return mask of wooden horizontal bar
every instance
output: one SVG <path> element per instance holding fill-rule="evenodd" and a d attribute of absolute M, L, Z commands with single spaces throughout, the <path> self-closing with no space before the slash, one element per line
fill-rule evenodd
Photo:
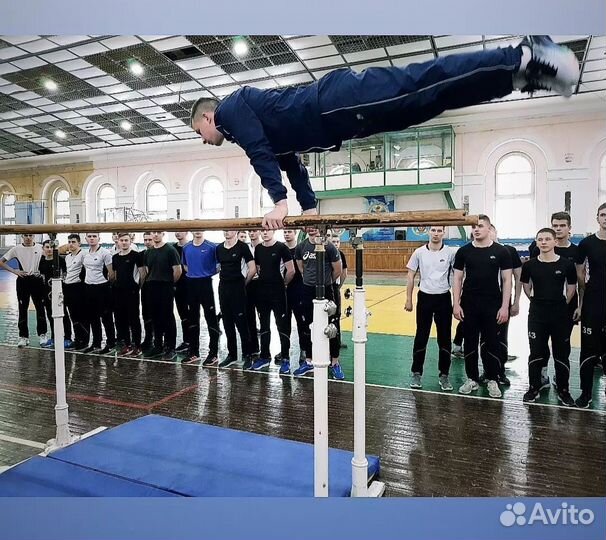
<path fill-rule="evenodd" d="M 173 232 L 180 231 L 239 230 L 253 230 L 262 228 L 262 217 L 257 217 L 244 218 L 179 220 L 132 222 L 53 224 L 28 224 L 0 225 L 0 235 L 29 233 L 33 234 L 95 232 L 138 232 L 161 231 Z M 478 216 L 469 215 L 463 210 L 416 210 L 403 212 L 363 214 L 339 214 L 290 216 L 284 219 L 284 228 L 298 229 L 311 226 L 325 226 L 331 228 L 358 227 L 391 227 L 433 225 L 455 226 L 477 224 Z"/>

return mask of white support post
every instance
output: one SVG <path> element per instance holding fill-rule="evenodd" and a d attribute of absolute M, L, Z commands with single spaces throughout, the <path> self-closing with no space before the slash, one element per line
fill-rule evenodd
<path fill-rule="evenodd" d="M 361 287 L 355 287 L 353 295 L 353 317 L 352 340 L 354 344 L 354 455 L 352 459 L 352 497 L 366 497 L 368 490 L 368 462 L 366 456 L 365 425 L 365 351 L 367 339 L 367 315 L 365 301 L 365 289 Z"/>
<path fill-rule="evenodd" d="M 71 435 L 69 428 L 69 413 L 66 398 L 65 366 L 64 333 L 63 321 L 64 313 L 62 281 L 57 275 L 51 279 L 51 295 L 52 313 L 55 337 L 54 341 L 55 353 L 56 397 L 57 400 L 55 408 L 56 428 L 56 437 L 48 441 L 46 449 L 44 453 L 47 454 L 54 450 L 69 445 L 77 440 Z M 58 255 L 55 250 L 55 261 L 58 267 Z"/>
<path fill-rule="evenodd" d="M 385 483 L 374 481 L 368 487 L 368 461 L 366 457 L 366 442 L 365 435 L 366 423 L 365 414 L 366 404 L 365 400 L 366 370 L 367 319 L 369 314 L 366 308 L 366 301 L 365 290 L 363 286 L 363 245 L 361 236 L 355 236 L 352 230 L 352 243 L 356 256 L 356 286 L 353 297 L 353 317 L 352 340 L 354 344 L 354 455 L 352 459 L 352 482 L 351 497 L 379 497 L 383 495 L 385 490 Z"/>
<path fill-rule="evenodd" d="M 312 342 L 312 354 L 314 369 L 314 497 L 328 497 L 328 368 L 330 364 L 329 338 L 325 331 L 328 326 L 328 301 L 324 299 L 314 299 L 313 304 Z"/>

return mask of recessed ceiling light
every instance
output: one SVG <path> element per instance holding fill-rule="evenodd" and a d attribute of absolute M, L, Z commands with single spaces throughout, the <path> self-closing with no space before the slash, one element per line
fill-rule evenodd
<path fill-rule="evenodd" d="M 129 66 L 130 70 L 134 75 L 139 76 L 143 74 L 144 73 L 144 69 L 142 65 L 138 62 L 134 61 L 132 62 L 131 62 Z"/>
<path fill-rule="evenodd" d="M 58 86 L 56 82 L 52 80 L 48 79 L 49 80 L 44 81 L 44 86 L 47 90 L 52 91 L 56 91 L 58 88 Z"/>
<path fill-rule="evenodd" d="M 235 55 L 240 57 L 245 56 L 248 52 L 248 45 L 245 40 L 240 39 L 240 40 L 235 41 L 233 45 L 233 51 Z"/>
<path fill-rule="evenodd" d="M 125 120 L 123 120 L 120 124 L 121 129 L 122 129 L 125 131 L 130 131 L 132 127 L 132 124 L 129 122 Z"/>
<path fill-rule="evenodd" d="M 62 139 L 66 138 L 66 133 L 61 130 L 56 130 L 54 133 L 57 138 L 61 138 Z"/>

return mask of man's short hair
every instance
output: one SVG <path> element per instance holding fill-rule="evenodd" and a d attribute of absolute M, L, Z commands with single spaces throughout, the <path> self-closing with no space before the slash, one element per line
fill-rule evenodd
<path fill-rule="evenodd" d="M 118 239 L 123 238 L 121 237 L 128 236 L 130 239 L 130 233 L 126 232 L 120 232 L 116 233 L 118 235 Z"/>
<path fill-rule="evenodd" d="M 539 230 L 536 235 L 535 238 L 538 238 L 539 235 L 543 233 L 547 233 L 553 236 L 554 240 L 556 237 L 556 233 L 552 228 L 546 227 Z"/>
<path fill-rule="evenodd" d="M 561 211 L 555 213 L 551 215 L 551 223 L 555 220 L 563 220 L 567 221 L 568 226 L 571 226 L 571 217 L 569 213 L 565 211 Z"/>
<path fill-rule="evenodd" d="M 212 98 L 202 97 L 195 101 L 192 107 L 190 115 L 190 125 L 192 125 L 196 117 L 200 114 L 207 112 L 214 112 L 219 104 L 219 100 Z"/>
<path fill-rule="evenodd" d="M 606 209 L 606 202 L 602 204 L 598 207 L 597 212 L 598 215 L 602 209 L 603 210 Z"/>
<path fill-rule="evenodd" d="M 487 222 L 489 226 L 491 225 L 491 221 L 489 217 L 487 215 L 483 214 L 479 214 L 478 217 L 479 222 L 481 220 Z"/>
<path fill-rule="evenodd" d="M 79 234 L 75 233 L 72 233 L 68 235 L 68 240 L 77 240 L 79 244 L 80 242 L 81 244 L 81 239 Z"/>

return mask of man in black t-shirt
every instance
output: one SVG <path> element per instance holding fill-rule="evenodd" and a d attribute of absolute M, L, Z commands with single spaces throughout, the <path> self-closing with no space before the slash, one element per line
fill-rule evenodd
<path fill-rule="evenodd" d="M 147 354 L 153 347 L 153 322 L 151 314 L 151 306 L 152 302 L 151 297 L 151 293 L 145 278 L 145 274 L 143 272 L 142 279 L 143 279 L 141 287 L 141 307 L 145 337 L 141 345 L 142 353 Z M 144 232 L 143 237 L 144 250 L 141 253 L 141 260 L 143 267 L 147 250 L 154 248 L 153 238 L 151 232 Z"/>
<path fill-rule="evenodd" d="M 152 236 L 154 244 L 154 249 L 145 250 L 144 263 L 147 286 L 149 290 L 150 309 L 154 328 L 154 346 L 147 356 L 152 357 L 160 357 L 164 360 L 170 361 L 176 358 L 175 348 L 176 344 L 176 322 L 174 314 L 174 298 L 175 284 L 180 278 L 182 271 L 181 262 L 178 254 L 174 247 L 164 241 L 164 232 L 158 231 L 153 231 Z"/>
<path fill-rule="evenodd" d="M 287 285 L 286 294 L 287 292 L 287 317 L 289 321 L 292 320 L 292 316 L 294 315 L 297 327 L 299 350 L 299 365 L 305 362 L 305 342 L 304 335 L 306 331 L 303 302 L 303 284 L 302 275 L 295 261 L 294 266 L 295 273 L 292 279 Z M 284 229 L 284 235 L 285 243 L 289 250 L 294 262 L 295 260 L 295 253 L 297 245 L 297 231 L 292 229 Z M 281 357 L 276 357 L 277 363 L 281 363 Z"/>
<path fill-rule="evenodd" d="M 237 346 L 236 327 L 240 336 L 243 360 L 243 369 L 250 369 L 252 365 L 251 349 L 246 311 L 246 286 L 256 273 L 256 268 L 251 251 L 247 245 L 237 239 L 237 231 L 224 231 L 225 242 L 218 245 L 216 249 L 217 262 L 220 264 L 219 299 L 223 323 L 227 341 L 228 355 L 218 366 L 222 368 L 228 367 L 237 362 Z M 246 277 L 242 273 L 242 260 L 246 262 L 248 269 Z M 217 360 L 207 362 L 202 365 L 213 365 Z"/>
<path fill-rule="evenodd" d="M 254 255 L 258 276 L 258 300 L 257 304 L 260 322 L 260 357 L 253 363 L 252 370 L 260 370 L 269 365 L 271 361 L 270 348 L 271 335 L 270 330 L 270 315 L 272 311 L 277 325 L 281 347 L 281 359 L 280 374 L 290 374 L 290 336 L 291 328 L 290 317 L 287 317 L 286 300 L 286 286 L 294 275 L 294 265 L 290 251 L 286 245 L 274 239 L 274 230 L 262 230 L 261 235 L 263 242 L 256 246 Z M 282 274 L 282 267 L 286 269 Z"/>
<path fill-rule="evenodd" d="M 187 282 L 186 273 L 182 264 L 182 273 L 180 278 L 175 285 L 175 302 L 181 323 L 183 342 L 176 347 L 176 353 L 183 353 L 188 352 L 190 340 L 189 334 L 191 329 L 191 319 L 187 291 Z M 183 260 L 183 249 L 189 242 L 187 238 L 188 234 L 186 231 L 175 232 L 176 242 L 172 244 L 177 251 L 182 262 Z"/>
<path fill-rule="evenodd" d="M 319 230 L 314 227 L 307 227 L 308 239 L 296 246 L 295 259 L 303 278 L 303 303 L 305 323 L 305 330 L 304 339 L 306 355 L 306 361 L 299 366 L 293 373 L 294 376 L 300 376 L 314 370 L 312 359 L 312 339 L 310 325 L 313 321 L 315 290 L 317 280 L 316 243 L 319 239 Z M 338 251 L 330 241 L 325 244 L 324 268 L 321 270 L 324 276 L 325 294 L 326 299 L 334 301 L 334 292 L 333 283 L 341 275 L 342 265 Z M 339 361 L 340 351 L 340 335 L 330 339 L 330 350 L 331 362 L 330 371 L 333 377 L 338 380 L 343 380 L 345 377 Z M 328 319 L 330 323 L 336 324 L 336 313 Z"/>
<path fill-rule="evenodd" d="M 467 380 L 459 389 L 460 393 L 467 394 L 479 389 L 478 348 L 481 335 L 483 343 L 482 358 L 488 391 L 491 397 L 501 397 L 502 395 L 497 383 L 500 368 L 497 336 L 498 332 L 497 325 L 502 324 L 508 320 L 511 292 L 512 268 L 511 257 L 504 247 L 492 241 L 489 235 L 490 219 L 484 215 L 480 215 L 478 224 L 471 227 L 474 240 L 457 251 L 454 264 L 453 313 L 458 320 L 464 320 L 464 349 Z"/>
<path fill-rule="evenodd" d="M 582 240 L 578 245 L 577 271 L 579 294 L 579 307 L 575 313 L 575 318 L 580 318 L 581 324 L 581 342 L 580 365 L 581 395 L 576 401 L 577 406 L 581 408 L 587 408 L 592 401 L 593 379 L 595 366 L 601 361 L 606 372 L 606 202 L 597 209 L 598 231 Z"/>
<path fill-rule="evenodd" d="M 141 354 L 141 340 L 142 334 L 140 318 L 140 286 L 143 261 L 142 253 L 133 250 L 131 246 L 131 238 L 129 233 L 119 233 L 117 244 L 120 251 L 112 256 L 112 265 L 114 272 L 113 294 L 114 302 L 114 309 L 118 340 L 123 345 L 117 355 L 136 357 Z"/>
<path fill-rule="evenodd" d="M 55 343 L 55 339 L 54 320 L 52 314 L 52 284 L 51 279 L 54 277 L 55 271 L 53 248 L 50 240 L 45 240 L 42 244 L 43 256 L 40 260 L 39 266 L 39 270 L 44 282 L 44 291 L 43 300 L 47 316 L 51 330 L 51 339 L 45 343 L 41 343 L 41 348 L 53 348 Z M 71 348 L 72 343 L 71 339 L 72 331 L 71 321 L 69 317 L 67 309 L 64 308 L 63 326 L 64 328 L 64 347 L 68 349 Z M 66 275 L 66 266 L 65 259 L 60 256 L 58 258 L 61 277 Z"/>
<path fill-rule="evenodd" d="M 571 231 L 571 218 L 568 212 L 563 211 L 552 214 L 551 219 L 551 228 L 555 231 L 556 239 L 555 254 L 565 258 L 575 264 L 578 258 L 578 246 L 570 241 Z M 576 292 L 568 306 L 568 320 L 570 328 L 569 334 L 571 333 L 574 326 L 577 322 L 574 318 L 574 313 L 578 305 L 578 296 Z M 529 254 L 530 258 L 537 257 L 540 252 L 534 240 L 529 247 Z M 546 367 L 544 374 L 546 377 Z"/>
<path fill-rule="evenodd" d="M 521 279 L 526 296 L 531 300 L 528 318 L 528 334 L 530 347 L 529 366 L 529 389 L 523 397 L 523 402 L 533 402 L 538 398 L 541 389 L 549 386 L 549 381 L 545 382 L 541 372 L 549 355 L 549 339 L 551 339 L 556 375 L 556 384 L 559 401 L 568 406 L 574 406 L 574 402 L 569 392 L 569 375 L 570 335 L 568 331 L 567 306 L 576 292 L 576 272 L 573 264 L 567 259 L 555 253 L 556 234 L 553 229 L 545 228 L 538 231 L 536 241 L 540 254 L 523 264 Z M 566 295 L 562 294 L 566 283 Z"/>

